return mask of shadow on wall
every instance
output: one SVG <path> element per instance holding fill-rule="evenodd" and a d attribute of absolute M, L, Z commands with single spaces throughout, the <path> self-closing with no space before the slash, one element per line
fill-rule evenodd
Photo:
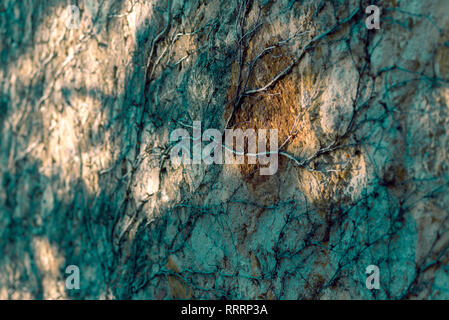
<path fill-rule="evenodd" d="M 360 199 L 345 208 L 329 201 L 323 201 L 323 208 L 313 208 L 293 184 L 284 183 L 295 172 L 290 164 L 285 165 L 285 171 L 275 177 L 278 196 L 263 203 L 262 192 L 249 201 L 240 196 L 246 191 L 239 170 L 213 167 L 205 173 L 200 170 L 164 172 L 174 176 L 173 185 L 189 196 L 181 202 L 169 193 L 156 192 L 164 174 L 158 159 L 151 163 L 147 156 L 155 148 L 146 141 L 155 136 L 161 156 L 166 150 L 167 131 L 178 126 L 175 119 L 207 119 L 220 124 L 222 102 L 211 103 L 215 91 L 226 86 L 223 75 L 232 66 L 224 59 L 235 52 L 232 42 L 217 50 L 212 39 L 212 52 L 200 53 L 194 64 L 198 70 L 187 70 L 177 91 L 166 91 L 167 82 L 177 83 L 168 70 L 153 78 L 153 65 L 162 52 L 153 52 L 155 40 L 166 25 L 166 2 L 135 4 L 123 0 L 92 2 L 87 7 L 79 0 L 82 17 L 81 29 L 67 30 L 63 16 L 67 2 L 26 0 L 21 2 L 4 0 L 0 6 L 0 32 L 11 35 L 1 46 L 0 89 L 1 151 L 0 236 L 0 298 L 204 298 L 299 298 L 320 297 L 334 287 L 363 286 L 364 266 L 371 264 L 378 252 L 386 253 L 376 260 L 384 271 L 402 267 L 401 285 L 413 280 L 416 237 L 414 219 L 404 214 L 407 194 L 403 199 L 402 184 L 408 179 L 405 169 L 394 167 L 388 176 L 373 178 L 373 184 L 363 189 Z M 79 265 L 82 278 L 80 291 L 67 291 L 64 287 L 65 266 Z M 372 122 L 388 120 L 394 112 L 378 105 Z M 400 295 L 402 287 L 383 288 L 384 297 Z M 373 151 L 366 158 L 383 149 L 382 138 L 373 139 Z M 253 103 L 244 111 L 238 111 L 236 120 L 247 121 Z M 295 90 L 286 80 L 274 88 L 286 93 Z M 311 189 L 320 190 L 310 182 L 315 174 L 304 171 L 304 176 Z M 213 107 L 195 109 L 195 101 L 207 101 Z M 253 125 L 266 122 L 263 109 Z M 220 28 L 212 21 L 209 34 L 218 33 Z M 372 297 L 376 295 L 355 289 L 356 295 Z M 352 43 L 343 37 L 327 44 Z M 415 282 L 411 282 L 406 292 L 412 295 Z M 154 168 L 155 175 L 140 174 Z M 316 199 L 322 199 L 325 191 L 316 193 Z M 199 77 L 189 87 L 189 77 Z M 394 249 L 401 257 L 388 255 Z M 330 91 L 327 96 L 331 100 L 336 94 Z M 142 188 L 134 186 L 135 182 L 145 184 Z M 172 107 L 179 104 L 189 111 Z M 211 73 L 221 77 L 208 79 Z M 352 38 L 352 28 L 346 29 Z M 333 110 L 323 110 L 327 116 Z"/>

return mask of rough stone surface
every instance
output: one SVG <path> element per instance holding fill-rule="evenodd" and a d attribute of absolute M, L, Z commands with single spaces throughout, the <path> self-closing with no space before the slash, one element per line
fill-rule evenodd
<path fill-rule="evenodd" d="M 326 299 L 449 298 L 449 199 L 448 194 L 449 150 L 449 2 L 445 0 L 396 0 L 372 1 L 381 8 L 381 29 L 368 30 L 365 25 L 367 1 L 218 0 L 124 1 L 1 0 L 0 11 L 0 299 L 168 299 L 172 298 L 247 299 Z M 169 158 L 171 131 L 192 125 L 193 121 L 201 121 L 203 128 L 278 129 L 281 148 L 278 173 L 261 177 L 258 165 L 174 165 Z M 66 266 L 78 265 L 81 272 L 81 290 L 66 290 Z M 381 289 L 367 290 L 365 269 L 369 264 L 380 267 Z M 81 10 L 79 29 L 66 28 L 68 4 L 77 4 Z"/>

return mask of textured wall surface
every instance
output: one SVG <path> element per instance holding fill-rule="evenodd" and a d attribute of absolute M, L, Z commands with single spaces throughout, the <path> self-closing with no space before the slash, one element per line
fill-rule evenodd
<path fill-rule="evenodd" d="M 449 0 L 329 1 L 256 0 L 86 0 L 70 1 L 0 0 L 0 299 L 168 299 L 172 298 L 245 299 L 449 299 L 449 133 Z M 203 128 L 279 129 L 279 170 L 272 176 L 260 176 L 259 165 L 174 164 L 170 160 L 170 133 L 177 128 L 189 129 L 194 121 L 201 121 Z M 78 265 L 81 273 L 80 290 L 67 290 L 65 284 L 67 265 Z M 372 3 L 381 8 L 380 29 L 367 30 L 365 8 Z M 380 267 L 380 290 L 368 290 L 365 285 L 367 265 Z M 68 28 L 66 7 L 72 3 L 80 8 L 79 28 Z"/>

